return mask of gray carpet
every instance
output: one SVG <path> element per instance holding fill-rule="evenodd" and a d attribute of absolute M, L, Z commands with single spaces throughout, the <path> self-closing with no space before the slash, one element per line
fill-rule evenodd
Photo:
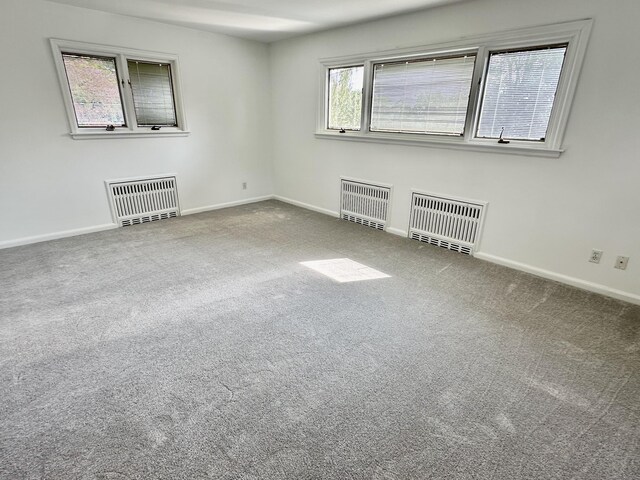
<path fill-rule="evenodd" d="M 0 479 L 545 479 L 640 479 L 640 307 L 592 294 L 438 248 L 272 201 L 0 251 Z M 340 284 L 306 267 L 299 262 L 346 257 L 388 274 L 389 278 Z"/>

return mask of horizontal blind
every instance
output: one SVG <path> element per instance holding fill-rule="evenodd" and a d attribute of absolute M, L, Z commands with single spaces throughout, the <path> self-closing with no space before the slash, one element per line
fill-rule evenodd
<path fill-rule="evenodd" d="M 502 132 L 503 138 L 527 140 L 544 140 L 548 126 L 566 51 L 566 45 L 532 50 L 492 53 L 490 57 L 477 136 L 487 138 L 499 138 Z"/>
<path fill-rule="evenodd" d="M 177 126 L 171 76 L 170 65 L 166 64 L 150 63 L 128 60 L 128 66 L 137 122 L 139 126 Z"/>
<path fill-rule="evenodd" d="M 78 127 L 104 127 L 108 125 L 124 126 L 125 122 L 121 96 L 118 81 L 115 58 L 82 55 L 65 52 L 62 56 Z"/>
<path fill-rule="evenodd" d="M 475 62 L 475 54 L 456 57 L 414 60 L 392 63 L 376 64 L 374 68 L 373 91 L 370 130 L 377 131 L 457 135 L 463 135 Z"/>

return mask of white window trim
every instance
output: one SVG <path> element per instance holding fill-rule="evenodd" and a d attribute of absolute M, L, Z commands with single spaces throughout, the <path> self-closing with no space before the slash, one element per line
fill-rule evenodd
<path fill-rule="evenodd" d="M 385 143 L 517 154 L 533 156 L 558 157 L 563 152 L 562 143 L 593 21 L 589 19 L 482 35 L 434 45 L 330 58 L 320 59 L 320 78 L 316 138 L 321 138 L 368 142 Z M 374 132 L 369 130 L 371 111 L 373 65 L 381 62 L 466 53 L 476 54 L 476 63 L 472 83 L 464 135 L 459 137 L 423 134 Z M 508 143 L 500 144 L 495 140 L 475 137 L 480 115 L 481 96 L 490 53 L 495 51 L 525 48 L 564 43 L 568 45 L 545 141 L 512 140 Z M 327 129 L 328 83 L 328 70 L 334 68 L 364 65 L 361 129 L 342 132 Z"/>
<path fill-rule="evenodd" d="M 190 133 L 187 128 L 186 120 L 182 98 L 181 87 L 177 55 L 131 49 L 120 47 L 65 40 L 52 38 L 50 41 L 53 52 L 55 64 L 70 128 L 70 136 L 75 139 L 120 138 L 155 137 L 186 136 Z M 171 77 L 176 115 L 177 127 L 162 126 L 159 130 L 151 130 L 151 127 L 137 127 L 132 95 L 119 83 L 123 106 L 124 114 L 127 125 L 122 127 L 116 127 L 114 131 L 109 131 L 101 127 L 92 128 L 78 127 L 62 55 L 64 52 L 111 57 L 115 58 L 118 71 L 119 81 L 123 79 L 126 86 L 129 82 L 127 60 L 149 61 L 163 63 L 168 63 L 171 67 Z"/>

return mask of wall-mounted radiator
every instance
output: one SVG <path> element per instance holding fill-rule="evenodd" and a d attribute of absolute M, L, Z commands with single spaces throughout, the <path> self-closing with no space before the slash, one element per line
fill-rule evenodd
<path fill-rule="evenodd" d="M 485 212 L 486 202 L 475 202 L 465 201 L 422 193 L 414 192 L 412 198 L 410 220 L 409 237 L 413 239 L 469 255 L 473 254 L 474 248 L 478 243 Z"/>
<path fill-rule="evenodd" d="M 341 179 L 341 206 L 340 215 L 342 219 L 360 224 L 381 230 L 384 230 L 387 220 L 390 201 L 390 195 L 391 187 L 346 179 Z"/>
<path fill-rule="evenodd" d="M 127 226 L 154 221 L 175 217 L 180 215 L 176 182 L 175 176 L 167 176 L 142 179 L 128 180 L 114 180 L 106 182 L 115 219 L 120 226 Z"/>

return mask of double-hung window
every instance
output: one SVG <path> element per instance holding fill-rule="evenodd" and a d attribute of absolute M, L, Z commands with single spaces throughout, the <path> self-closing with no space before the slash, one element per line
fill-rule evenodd
<path fill-rule="evenodd" d="M 95 138 L 133 136 L 163 136 L 188 134 L 180 95 L 177 68 L 177 56 L 52 39 L 52 46 L 72 136 L 76 138 Z"/>
<path fill-rule="evenodd" d="M 318 137 L 380 142 L 414 144 L 551 156 L 560 156 L 563 136 L 592 21 L 587 20 L 500 33 L 427 47 L 322 60 L 323 84 L 317 131 Z"/>

